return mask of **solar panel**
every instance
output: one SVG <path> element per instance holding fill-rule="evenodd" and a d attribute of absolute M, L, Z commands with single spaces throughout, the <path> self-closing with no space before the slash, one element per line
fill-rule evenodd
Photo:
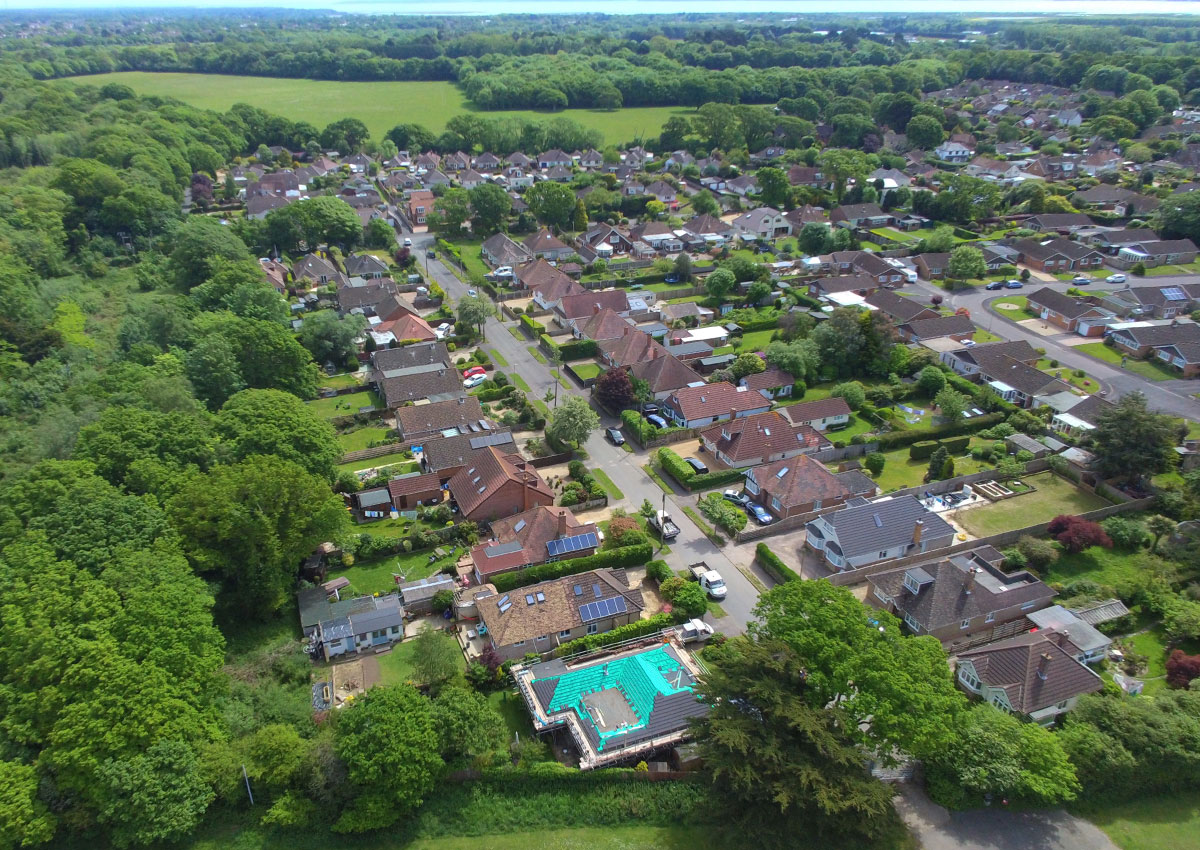
<path fill-rule="evenodd" d="M 584 623 L 626 612 L 627 608 L 626 599 L 622 596 L 610 597 L 612 598 L 603 599 L 580 606 L 580 613 L 581 619 Z"/>
<path fill-rule="evenodd" d="M 591 532 L 564 538 L 559 538 L 547 541 L 547 548 L 550 556 L 556 556 L 566 553 L 579 551 L 596 546 L 598 541 L 596 534 Z"/>
<path fill-rule="evenodd" d="M 1167 300 L 1174 301 L 1180 301 L 1187 300 L 1187 296 L 1180 288 L 1173 287 L 1161 289 L 1162 294 Z"/>

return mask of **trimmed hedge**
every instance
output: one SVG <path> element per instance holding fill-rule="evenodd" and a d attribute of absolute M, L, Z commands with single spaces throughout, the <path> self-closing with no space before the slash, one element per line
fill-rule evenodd
<path fill-rule="evenodd" d="M 684 484 L 691 490 L 695 491 L 709 489 L 740 481 L 744 478 L 747 470 L 730 468 L 702 474 L 696 474 Z"/>
<path fill-rule="evenodd" d="M 1005 413 L 995 412 L 956 423 L 952 423 L 927 429 L 908 431 L 898 431 L 882 434 L 875 438 L 881 451 L 910 445 L 917 442 L 936 439 L 942 436 L 956 436 L 962 434 L 971 434 L 1004 421 Z"/>
<path fill-rule="evenodd" d="M 778 328 L 780 316 L 774 318 L 743 322 L 737 322 L 738 327 L 745 333 Z"/>
<path fill-rule="evenodd" d="M 764 543 L 760 542 L 756 547 L 756 558 L 765 571 L 780 583 L 785 583 L 802 580 L 801 576 L 789 567 Z"/>
<path fill-rule="evenodd" d="M 942 440 L 941 439 L 940 444 L 947 449 L 950 454 L 959 454 L 966 451 L 970 443 L 971 435 L 965 435 Z"/>
<path fill-rule="evenodd" d="M 692 481 L 697 475 L 694 469 L 684 461 L 679 454 L 668 448 L 661 448 L 657 454 L 658 462 L 663 469 L 680 483 L 690 487 Z"/>
<path fill-rule="evenodd" d="M 520 314 L 518 318 L 522 326 L 532 333 L 536 338 L 546 332 L 546 328 L 542 323 L 538 322 L 524 314 Z"/>
<path fill-rule="evenodd" d="M 595 569 L 640 566 L 649 562 L 653 556 L 653 547 L 649 542 L 598 552 L 593 555 L 558 562 L 546 563 L 509 573 L 502 573 L 491 580 L 500 593 L 514 589 Z"/>
<path fill-rule="evenodd" d="M 919 441 L 912 444 L 909 449 L 910 459 L 919 460 L 929 458 L 938 447 L 939 443 L 935 440 L 929 441 Z"/>
<path fill-rule="evenodd" d="M 929 458 L 938 447 L 943 447 L 953 455 L 963 453 L 967 448 L 971 439 L 971 435 L 966 435 L 939 440 L 921 441 L 910 445 L 910 459 L 919 460 Z"/>
<path fill-rule="evenodd" d="M 584 636 L 560 645 L 555 651 L 555 656 L 560 657 L 579 652 L 597 649 L 614 644 L 655 633 L 672 625 L 673 619 L 671 614 L 661 613 L 652 617 L 631 622 L 605 633 Z"/>
<path fill-rule="evenodd" d="M 559 350 L 560 358 L 564 361 L 579 360 L 596 356 L 599 352 L 597 341 L 586 339 L 563 344 L 559 346 Z"/>

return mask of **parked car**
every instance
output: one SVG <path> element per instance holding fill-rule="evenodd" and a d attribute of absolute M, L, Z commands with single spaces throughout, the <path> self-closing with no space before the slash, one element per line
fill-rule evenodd
<path fill-rule="evenodd" d="M 442 338 L 451 333 L 453 329 L 453 325 L 447 322 L 443 322 L 434 329 L 435 334 L 438 338 Z"/>
<path fill-rule="evenodd" d="M 403 241 L 403 246 L 406 247 L 410 247 L 412 246 L 412 242 L 411 238 L 406 237 Z"/>
<path fill-rule="evenodd" d="M 651 424 L 661 429 L 666 429 L 668 425 L 667 421 L 662 417 L 656 414 L 649 414 L 644 418 Z"/>
<path fill-rule="evenodd" d="M 1090 284 L 1092 279 L 1090 277 L 1083 275 L 1078 275 L 1073 277 L 1071 282 L 1075 284 L 1084 285 Z"/>
<path fill-rule="evenodd" d="M 709 471 L 707 466 L 700 460 L 694 457 L 688 457 L 683 460 L 698 474 L 705 474 Z"/>
<path fill-rule="evenodd" d="M 732 489 L 726 489 L 723 494 L 723 498 L 738 505 L 743 507 L 747 506 L 750 502 L 749 496 L 742 492 Z"/>
<path fill-rule="evenodd" d="M 1106 278 L 1106 282 L 1111 283 L 1125 283 L 1127 280 L 1126 274 L 1118 273 L 1109 276 Z"/>
<path fill-rule="evenodd" d="M 429 289 L 424 286 L 418 286 L 415 291 L 419 294 L 426 295 L 429 293 Z"/>
<path fill-rule="evenodd" d="M 1018 280 L 1010 280 L 1005 283 L 1005 289 L 1018 289 L 1023 288 L 1024 284 Z"/>
<path fill-rule="evenodd" d="M 476 374 L 464 380 L 463 384 L 464 388 L 471 389 L 480 385 L 487 380 L 486 375 L 482 374 Z"/>
<path fill-rule="evenodd" d="M 492 274 L 496 277 L 512 278 L 513 274 L 513 270 L 511 266 L 502 266 L 495 269 Z"/>
<path fill-rule="evenodd" d="M 760 505 L 751 502 L 746 508 L 747 512 L 751 514 L 760 525 L 767 525 L 773 522 L 773 516 Z"/>
<path fill-rule="evenodd" d="M 620 429 L 616 428 L 606 428 L 606 434 L 609 440 L 616 446 L 622 446 L 625 442 L 624 436 Z"/>
<path fill-rule="evenodd" d="M 659 409 L 658 405 L 651 403 L 642 404 L 642 408 L 641 408 L 643 415 L 650 414 L 658 413 Z"/>
<path fill-rule="evenodd" d="M 426 257 L 432 259 L 436 259 L 436 251 L 433 249 L 428 249 L 426 252 Z"/>
<path fill-rule="evenodd" d="M 985 287 L 986 290 L 992 291 L 1004 289 L 1005 285 L 1004 281 L 995 281 L 987 284 Z"/>
<path fill-rule="evenodd" d="M 463 375 L 464 378 L 469 378 L 478 375 L 486 375 L 486 369 L 482 366 L 476 365 L 464 370 Z"/>
<path fill-rule="evenodd" d="M 471 297 L 477 297 L 477 291 L 474 289 L 470 289 L 470 287 L 467 291 L 467 295 Z"/>

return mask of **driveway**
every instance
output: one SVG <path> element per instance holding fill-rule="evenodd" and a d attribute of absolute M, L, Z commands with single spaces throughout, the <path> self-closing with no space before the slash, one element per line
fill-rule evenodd
<path fill-rule="evenodd" d="M 1060 809 L 1025 812 L 1017 812 L 994 808 L 961 812 L 951 812 L 932 802 L 921 788 L 906 783 L 899 786 L 900 795 L 895 798 L 895 807 L 923 850 L 1120 850 L 1098 827 Z"/>

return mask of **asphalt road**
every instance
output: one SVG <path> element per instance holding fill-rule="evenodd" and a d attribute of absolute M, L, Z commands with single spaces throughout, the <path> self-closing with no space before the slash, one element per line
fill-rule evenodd
<path fill-rule="evenodd" d="M 1065 333 L 1042 335 L 988 309 L 988 303 L 1003 301 L 1006 292 L 986 291 L 982 286 L 951 294 L 923 280 L 906 288 L 930 296 L 937 294 L 944 297 L 944 305 L 954 308 L 967 307 L 975 323 L 1008 340 L 1024 340 L 1036 348 L 1044 348 L 1049 358 L 1057 359 L 1065 368 L 1082 369 L 1099 381 L 1107 399 L 1114 400 L 1127 393 L 1137 391 L 1144 393 L 1151 408 L 1192 419 L 1200 419 L 1200 402 L 1192 395 L 1200 391 L 1200 380 L 1153 382 L 1077 351 L 1061 341 L 1081 339 L 1077 335 Z M 1064 292 L 1074 285 L 1067 282 L 1030 280 L 1023 289 L 1008 295 L 1025 295 L 1045 285 Z M 1164 276 L 1150 279 L 1156 284 L 1197 283 L 1197 276 Z"/>
<path fill-rule="evenodd" d="M 752 574 L 767 587 L 774 583 L 752 564 L 741 549 L 727 553 L 714 545 L 682 511 L 684 505 L 695 505 L 697 496 L 674 494 L 666 495 L 666 508 L 680 529 L 680 535 L 668 545 L 670 550 L 663 558 L 675 570 L 681 570 L 693 563 L 703 561 L 721 574 L 727 584 L 727 598 L 720 603 L 727 616 L 718 619 L 707 617 L 717 629 L 727 634 L 741 634 L 752 617 L 752 611 L 757 601 L 758 591 L 742 570 Z M 646 498 L 658 508 L 662 509 L 664 493 L 640 468 L 649 461 L 649 452 L 636 450 L 631 453 L 612 445 L 600 430 L 592 435 L 584 447 L 589 455 L 588 466 L 603 469 L 624 496 L 621 500 L 610 500 L 610 507 L 621 507 L 633 514 Z M 508 328 L 517 326 L 515 322 L 505 323 L 492 316 L 485 325 L 485 348 L 498 352 L 509 366 L 500 368 L 509 374 L 519 374 L 531 388 L 530 397 L 540 399 L 557 386 L 559 402 L 571 394 L 590 400 L 590 395 L 563 372 L 564 386 L 556 381 L 552 367 L 539 362 L 528 349 L 535 344 L 523 336 L 517 340 Z M 420 265 L 455 300 L 467 294 L 467 286 L 439 260 L 426 258 L 425 252 L 435 241 L 431 235 L 406 233 L 397 238 L 411 237 Z M 603 428 L 620 425 L 619 420 L 599 411 Z"/>

